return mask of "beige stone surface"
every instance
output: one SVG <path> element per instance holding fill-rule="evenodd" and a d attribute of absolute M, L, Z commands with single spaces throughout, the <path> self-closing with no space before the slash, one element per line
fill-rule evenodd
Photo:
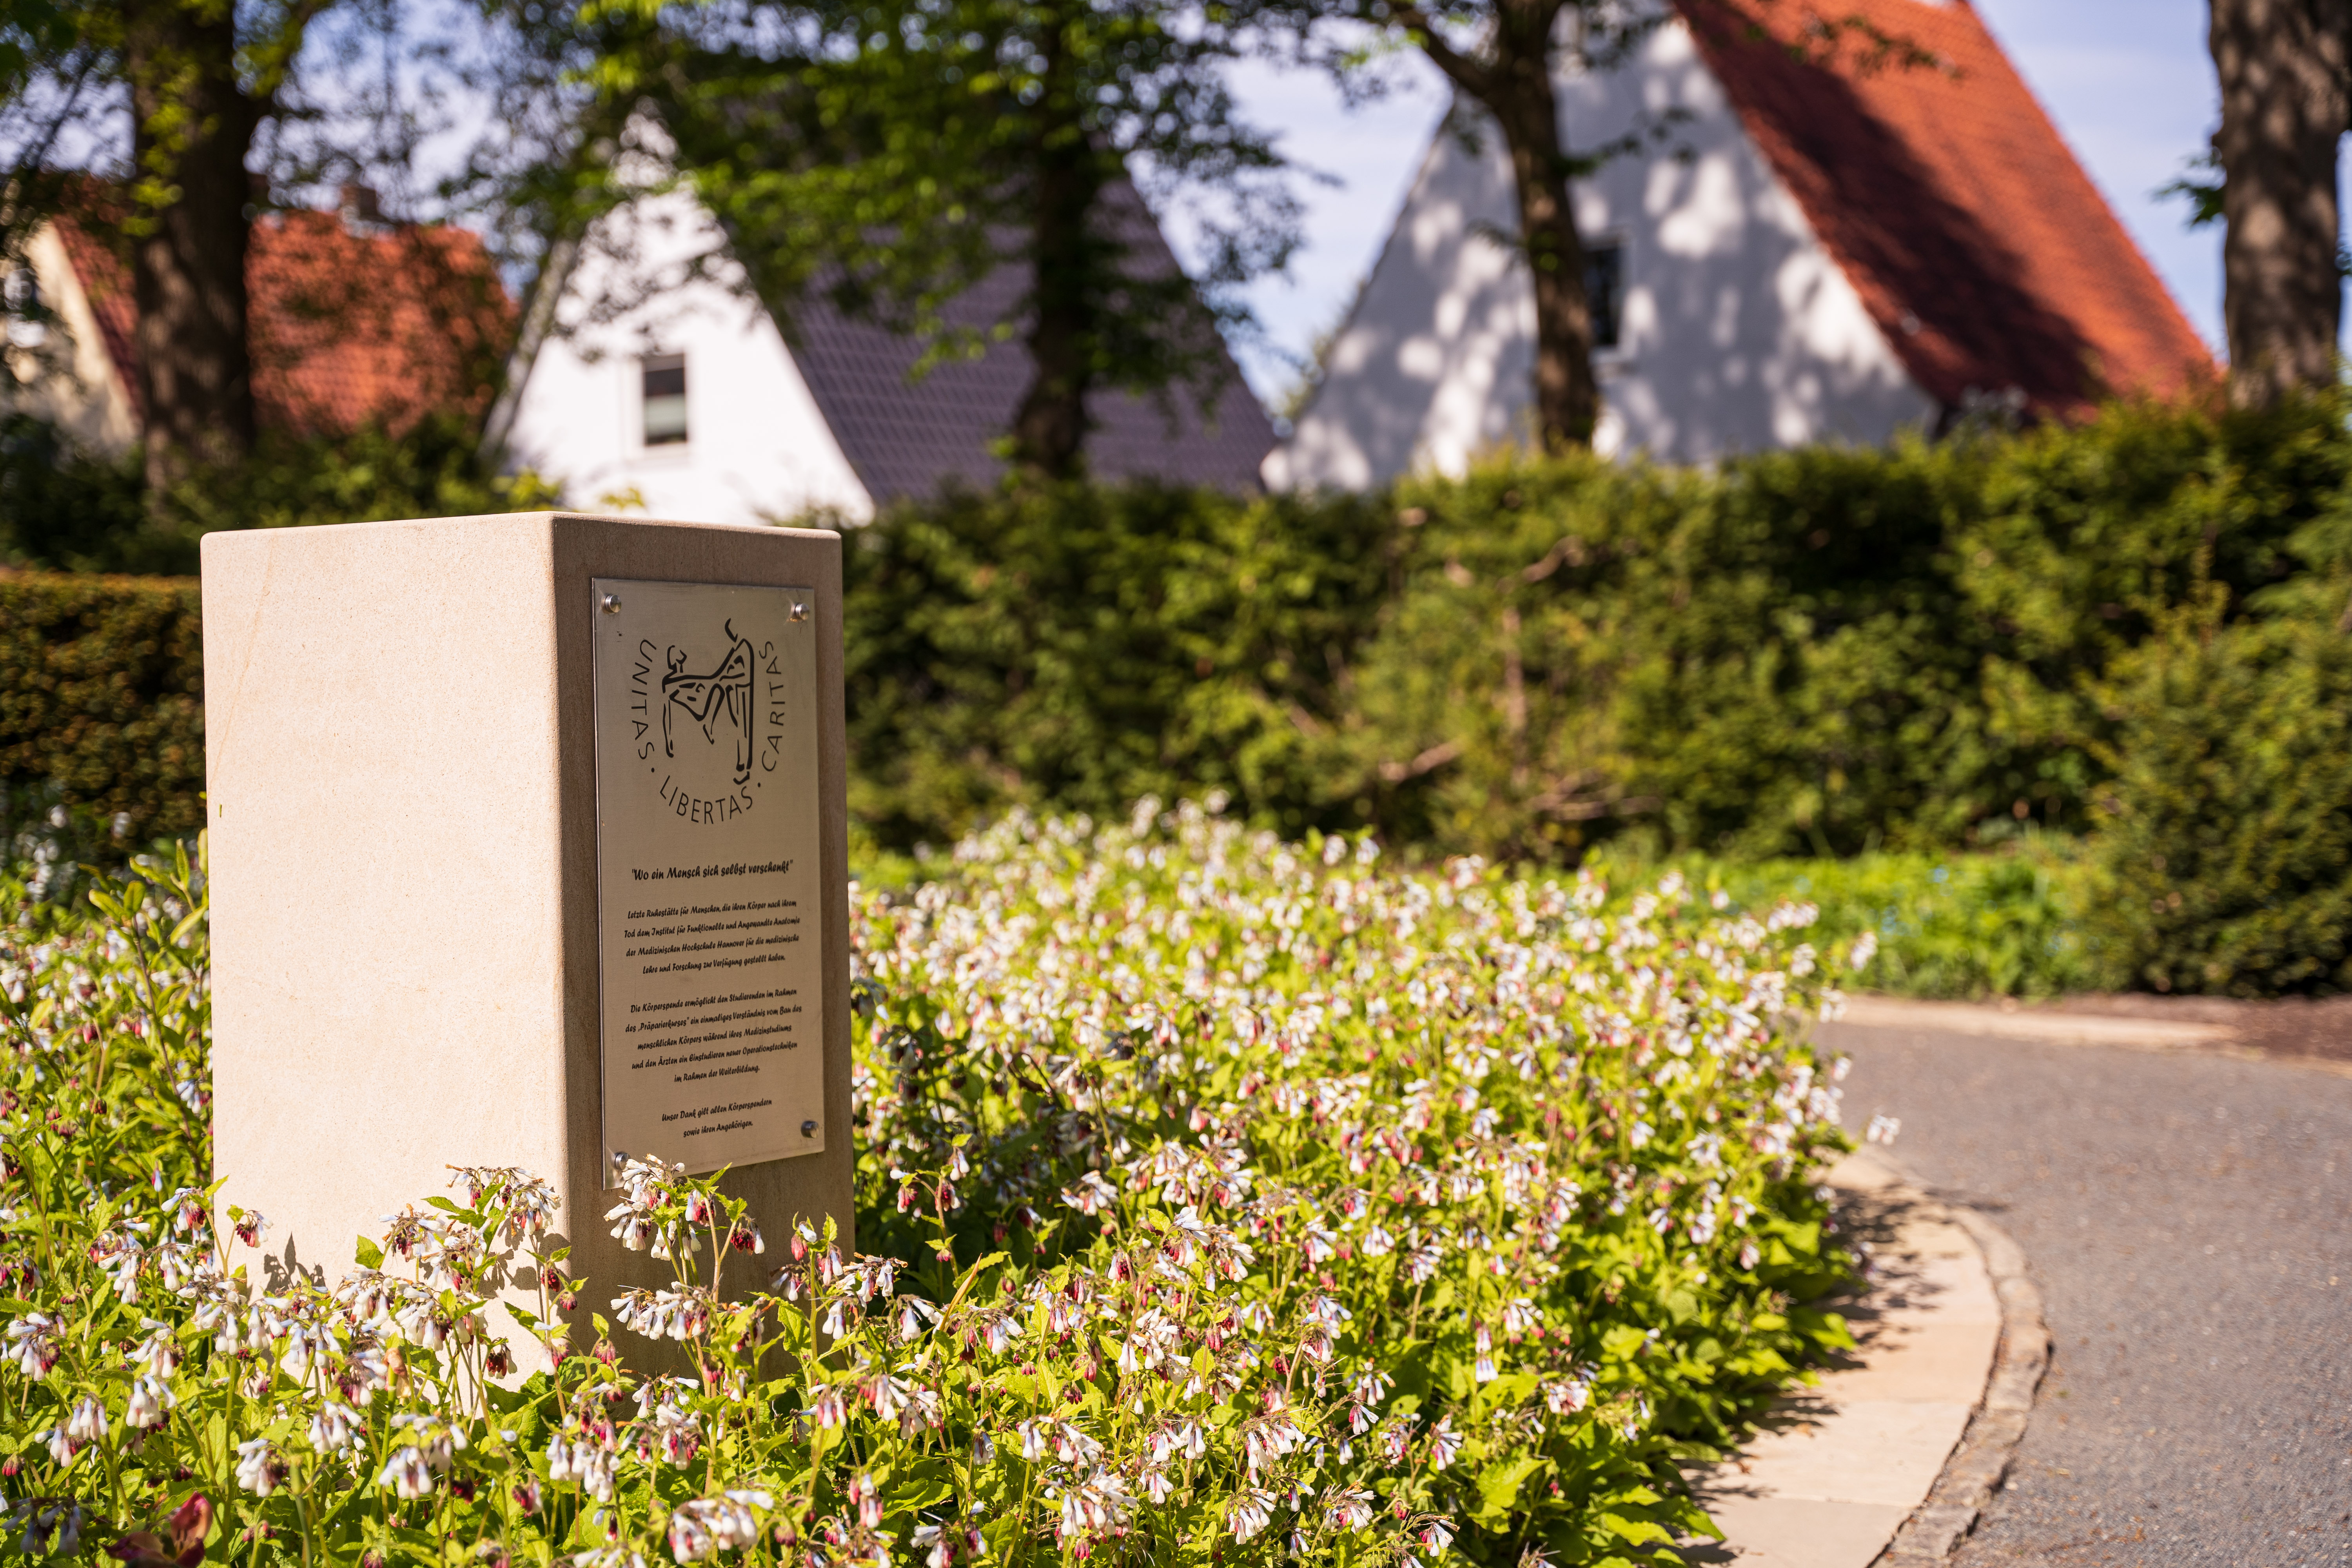
<path fill-rule="evenodd" d="M 849 1128 L 845 776 L 838 536 L 824 531 L 714 527 L 538 513 L 210 534 L 203 545 L 215 1005 L 215 1163 L 225 1199 L 270 1215 L 272 1254 L 331 1280 L 352 1264 L 353 1241 L 404 1205 L 446 1191 L 450 1164 L 519 1164 L 556 1183 L 585 1301 L 600 1306 L 618 1285 L 665 1280 L 667 1267 L 624 1251 L 606 1237 L 600 1132 L 590 579 L 598 576 L 814 586 L 819 635 L 820 784 L 826 1123 Z M 824 1153 L 739 1170 L 726 1183 L 776 1239 L 794 1214 L 851 1220 L 851 1141 L 840 1137 Z"/>
<path fill-rule="evenodd" d="M 1868 995 L 1849 998 L 1841 1017 L 1852 1025 L 2039 1040 L 2046 1042 L 2163 1049 L 2228 1044 L 2238 1039 L 2238 1031 L 2226 1025 L 2179 1019 L 2158 1019 L 2006 1008 L 1991 1005 Z"/>
<path fill-rule="evenodd" d="M 1841 1406 L 1860 1402 L 1942 1404 L 1955 1387 L 1964 1386 L 1972 1376 L 1979 1386 L 1999 1340 L 1999 1324 L 1955 1324 L 1948 1331 L 1905 1337 L 1893 1344 L 1895 1353 L 1872 1353 L 1860 1367 L 1825 1373 L 1815 1394 L 1826 1404 Z"/>
<path fill-rule="evenodd" d="M 1907 1510 L 1920 1502 L 1963 1430 L 1974 1400 L 1839 1400 L 1832 1391 L 1823 1402 L 1830 1407 L 1821 1415 L 1783 1430 L 1761 1433 L 1741 1450 L 1748 1479 L 1774 1497 L 1884 1504 Z"/>
<path fill-rule="evenodd" d="M 1830 1568 L 1866 1568 L 1927 1495 L 1983 1394 L 2000 1332 L 2000 1306 L 1982 1257 L 1968 1234 L 1901 1183 L 1887 1164 L 1866 1153 L 1851 1158 L 1830 1173 L 1831 1184 L 1865 1197 L 1881 1276 L 1867 1297 L 1848 1310 L 1859 1348 L 1843 1364 L 1822 1371 L 1815 1386 L 1794 1393 L 1735 1458 L 1692 1474 L 1693 1488 L 1727 1538 L 1721 1545 L 1697 1547 L 1694 1560 Z"/>
<path fill-rule="evenodd" d="M 1868 1568 L 1908 1515 L 1909 1508 L 1870 1503 L 1804 1501 L 1771 1497 L 1706 1499 L 1709 1509 L 1729 1534 L 1723 1547 L 1689 1553 L 1696 1561 L 1736 1562 L 1748 1568 Z"/>

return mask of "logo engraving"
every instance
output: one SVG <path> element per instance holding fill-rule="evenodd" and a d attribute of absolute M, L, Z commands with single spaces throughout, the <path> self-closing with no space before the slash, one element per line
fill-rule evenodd
<path fill-rule="evenodd" d="M 735 756 L 733 781 L 738 786 L 750 781 L 754 748 L 753 652 L 751 643 L 736 635 L 730 620 L 724 624 L 729 648 L 715 668 L 704 675 L 687 669 L 687 650 L 672 644 L 667 650 L 667 672 L 661 680 L 664 755 L 675 759 L 674 711 L 682 711 L 701 727 L 708 743 L 719 744 L 718 730 L 722 726 L 733 731 Z"/>

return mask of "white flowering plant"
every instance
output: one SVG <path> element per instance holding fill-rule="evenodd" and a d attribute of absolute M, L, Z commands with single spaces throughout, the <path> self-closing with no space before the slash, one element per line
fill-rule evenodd
<path fill-rule="evenodd" d="M 402 1213 L 334 1286 L 271 1269 L 260 1215 L 215 1209 L 207 1192 L 202 878 L 184 860 L 102 889 L 88 919 L 25 913 L 5 938 L 7 1046 L 0 1486 L 18 1548 L 38 1557 L 104 1549 L 124 1563 L 651 1564 L 1273 1563 L 1622 1563 L 1674 1560 L 1673 1542 L 1710 1528 L 1679 1485 L 1675 1463 L 1723 1443 L 1845 1332 L 1816 1302 L 1853 1273 L 1811 1171 L 1845 1142 L 1801 1020 L 1835 1007 L 1836 955 L 1805 946 L 1806 909 L 1715 909 L 1675 880 L 1620 900 L 1591 879 L 1512 880 L 1470 859 L 1431 872 L 1387 871 L 1369 841 L 1278 842 L 1202 810 L 1146 803 L 1123 825 L 1014 818 L 965 843 L 937 882 L 854 896 L 858 1245 L 822 1216 L 764 1215 L 650 1156 L 631 1161 L 605 1224 L 624 1243 L 670 1263 L 670 1286 L 615 1291 L 571 1276 L 553 1192 L 526 1172 L 457 1169 L 451 1191 Z"/>

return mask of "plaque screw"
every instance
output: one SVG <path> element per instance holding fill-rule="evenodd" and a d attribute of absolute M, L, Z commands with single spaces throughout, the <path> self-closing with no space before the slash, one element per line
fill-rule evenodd
<path fill-rule="evenodd" d="M 796 599 L 790 604 L 789 619 L 793 622 L 799 622 L 806 619 L 807 608 L 805 602 Z"/>
<path fill-rule="evenodd" d="M 621 608 L 621 602 L 617 595 L 606 594 L 602 596 L 601 605 L 604 613 L 609 615 L 617 614 Z"/>
<path fill-rule="evenodd" d="M 814 1119 L 805 1121 L 802 1123 L 801 1131 L 803 1137 L 813 1139 L 816 1134 L 818 1128 L 818 1123 Z"/>

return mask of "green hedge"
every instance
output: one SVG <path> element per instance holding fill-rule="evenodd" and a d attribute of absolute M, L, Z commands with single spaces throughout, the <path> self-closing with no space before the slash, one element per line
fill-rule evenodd
<path fill-rule="evenodd" d="M 1016 803 L 1045 803 L 1118 816 L 1139 796 L 1226 792 L 1248 818 L 1295 835 L 1312 827 L 1363 826 L 1335 740 L 1349 704 L 1351 658 L 1371 632 L 1397 576 L 1390 510 L 1370 500 L 1237 501 L 1201 489 L 1072 485 L 1002 496 L 950 495 L 925 507 L 898 509 L 845 536 L 847 680 L 853 739 L 852 814 L 887 848 L 946 843 Z"/>
<path fill-rule="evenodd" d="M 2180 990 L 2336 989 L 2352 984 L 2342 937 L 2352 849 L 2346 813 L 2347 603 L 2352 601 L 2352 441 L 2340 397 L 2259 411 L 2118 405 L 2087 424 L 1866 451 L 1828 447 L 1749 458 L 1706 471 L 1511 458 L 1371 498 L 1235 498 L 1163 487 L 1085 485 L 957 496 L 892 509 L 845 541 L 853 805 L 869 857 L 945 844 L 1017 804 L 1115 817 L 1140 796 L 1227 795 L 1236 815 L 1289 835 L 1372 828 L 1392 844 L 1509 860 L 1844 858 L 1886 852 L 1937 858 L 2039 835 L 2093 838 L 2074 882 L 2102 889 L 2064 955 L 2033 934 L 2013 961 L 1927 961 L 1926 987 L 2034 986 L 2095 973 Z M 96 607 L 113 590 L 21 578 L 5 593 L 6 775 L 155 833 L 194 822 L 200 778 L 193 591 L 131 588 L 120 610 Z M 179 632 L 142 595 L 179 594 Z"/>
<path fill-rule="evenodd" d="M 201 824 L 204 770 L 200 594 L 194 579 L 16 574 L 0 576 L 0 777 L 19 828 L 29 813 L 61 804 L 70 815 L 106 819 L 114 837 L 136 841 L 194 831 Z"/>
<path fill-rule="evenodd" d="M 104 458 L 79 450 L 54 427 L 26 415 L 0 416 L 0 567 L 44 571 L 194 574 L 202 535 L 218 529 L 362 521 L 528 510 L 561 504 L 561 493 L 533 474 L 500 475 L 480 451 L 478 428 L 463 416 L 443 415 L 423 420 L 396 436 L 373 426 L 326 437 L 268 431 L 242 463 L 198 470 L 161 493 L 147 493 L 137 453 Z"/>
<path fill-rule="evenodd" d="M 2116 406 L 2088 426 L 1878 451 L 1819 448 L 1745 458 L 1711 474 L 1574 463 L 1498 463 L 1458 482 L 1406 485 L 1397 499 L 1412 529 L 1403 589 L 1359 660 L 1362 730 L 1381 761 L 1451 756 L 1392 829 L 1507 856 L 1556 856 L 1631 834 L 1657 852 L 1845 855 L 1877 847 L 1940 849 L 2000 841 L 2025 824 L 2082 832 L 2122 737 L 2108 686 L 2115 664 L 2179 605 L 2210 589 L 2232 620 L 2253 612 L 2253 597 L 2301 570 L 2291 542 L 2341 496 L 2352 458 L 2339 406 L 2314 402 L 2263 414 Z"/>
<path fill-rule="evenodd" d="M 2098 977 L 2207 990 L 2329 989 L 2348 984 L 2335 903 L 2352 868 L 2337 826 L 2346 784 L 2320 755 L 2345 721 L 2336 670 L 2351 576 L 2345 496 L 2352 453 L 2340 398 L 2257 411 L 2118 405 L 2085 425 L 1865 451 L 1828 447 L 1742 458 L 1710 471 L 1500 458 L 1459 480 L 1417 479 L 1374 501 L 1230 499 L 1106 489 L 950 500 L 890 511 L 850 543 L 851 705 L 858 812 L 881 852 L 940 842 L 1015 801 L 1113 815 L 1137 795 L 1226 791 L 1244 815 L 1286 832 L 1370 825 L 1391 842 L 1507 859 L 1842 857 L 1887 850 L 1932 857 L 2110 826 L 2068 886 L 2099 886 L 2102 914 L 2050 948 L 2050 902 L 2030 889 L 1991 902 L 2037 911 L 2010 956 L 1923 958 L 1923 989 L 2028 988 Z M 2200 889 L 2139 889 L 2149 858 L 2174 838 L 2193 844 Z M 2189 672 L 2159 658 L 2189 611 L 2217 650 Z"/>
<path fill-rule="evenodd" d="M 2293 542 L 2336 506 L 2352 465 L 2340 407 L 2316 401 L 2266 413 L 2119 405 L 2086 426 L 1865 452 L 1829 447 L 1743 458 L 1709 473 L 1576 460 L 1498 459 L 1461 480 L 1414 480 L 1380 500 L 1236 500 L 1154 489 L 1083 489 L 899 507 L 850 539 L 851 705 L 866 819 L 885 847 L 945 841 L 1014 799 L 1113 814 L 1141 794 L 1224 788 L 1250 816 L 1285 830 L 1371 823 L 1391 838 L 1513 858 L 1560 858 L 1630 835 L 1649 854 L 1821 855 L 1994 844 L 2022 830 L 2086 831 L 2121 731 L 2110 686 L 2117 661 L 2191 596 L 2220 593 L 2226 622 L 2255 613 L 2258 596 L 2312 575 Z"/>

